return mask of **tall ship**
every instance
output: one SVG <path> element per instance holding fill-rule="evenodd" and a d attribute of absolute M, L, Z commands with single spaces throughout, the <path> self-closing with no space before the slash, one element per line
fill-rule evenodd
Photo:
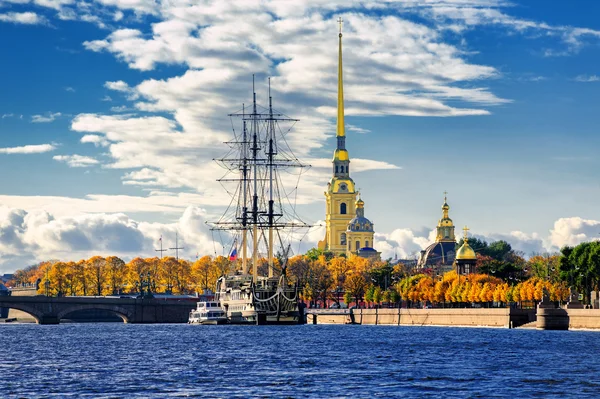
<path fill-rule="evenodd" d="M 299 178 L 308 166 L 301 163 L 288 143 L 295 141 L 289 137 L 296 120 L 274 110 L 269 78 L 268 107 L 258 105 L 253 77 L 253 96 L 251 109 L 247 110 L 245 106 L 238 112 L 231 114 L 234 138 L 228 142 L 229 150 L 223 158 L 216 160 L 225 170 L 225 174 L 219 181 L 231 196 L 231 200 L 224 214 L 212 226 L 213 231 L 226 230 L 232 248 L 230 258 L 232 270 L 218 279 L 215 296 L 231 324 L 295 324 L 300 322 L 298 286 L 286 276 L 287 261 L 294 242 L 298 242 L 308 231 L 309 226 L 301 220 L 295 209 Z"/>

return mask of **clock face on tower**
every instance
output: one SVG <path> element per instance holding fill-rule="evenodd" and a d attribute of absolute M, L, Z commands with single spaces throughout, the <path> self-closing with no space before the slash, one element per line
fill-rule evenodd
<path fill-rule="evenodd" d="M 347 191 L 347 185 L 345 184 L 341 184 L 340 187 L 340 191 Z"/>

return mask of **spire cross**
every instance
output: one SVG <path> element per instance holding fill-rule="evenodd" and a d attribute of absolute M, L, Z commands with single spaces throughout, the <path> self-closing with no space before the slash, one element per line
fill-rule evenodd
<path fill-rule="evenodd" d="M 185 249 L 182 247 L 178 247 L 178 234 L 176 231 L 176 244 L 174 248 L 168 248 L 171 250 L 175 250 L 176 252 L 176 259 L 178 262 L 178 254 L 179 250 Z"/>
<path fill-rule="evenodd" d="M 339 31 L 341 35 L 342 31 L 343 20 L 340 16 L 337 21 L 339 24 Z"/>
<path fill-rule="evenodd" d="M 468 231 L 470 230 L 466 225 L 463 229 L 464 233 L 464 236 L 465 242 L 468 238 Z"/>
<path fill-rule="evenodd" d="M 160 253 L 160 257 L 162 260 L 163 256 L 163 252 L 166 252 L 167 250 L 168 249 L 163 249 L 162 234 L 159 240 L 160 244 L 160 249 L 155 249 L 155 251 Z"/>
<path fill-rule="evenodd" d="M 447 200 L 447 196 L 448 192 L 446 191 L 444 191 L 444 197 L 445 203 Z"/>

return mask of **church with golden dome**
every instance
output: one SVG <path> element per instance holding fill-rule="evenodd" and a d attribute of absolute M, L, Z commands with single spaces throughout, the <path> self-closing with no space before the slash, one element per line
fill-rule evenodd
<path fill-rule="evenodd" d="M 457 250 L 454 265 L 455 269 L 459 275 L 470 274 L 476 272 L 476 267 L 477 257 L 475 252 L 469 244 L 468 239 L 468 227 L 465 226 L 463 229 L 464 233 L 463 241 L 463 245 Z"/>
<path fill-rule="evenodd" d="M 343 75 L 342 70 L 342 47 L 341 18 L 340 21 L 339 45 L 338 54 L 338 93 L 336 139 L 337 143 L 332 162 L 332 176 L 327 186 L 327 190 L 324 194 L 326 199 L 326 233 L 324 239 L 319 242 L 318 248 L 325 251 L 330 251 L 338 255 L 343 254 L 347 256 L 354 254 L 364 257 L 379 259 L 380 253 L 373 249 L 374 239 L 374 224 L 365 217 L 365 204 L 355 187 L 355 183 L 350 176 L 350 158 L 346 146 L 346 138 L 344 117 Z"/>
<path fill-rule="evenodd" d="M 464 228 L 464 236 L 462 246 L 456 251 L 457 244 L 455 236 L 455 226 L 453 221 L 449 216 L 450 207 L 447 200 L 447 193 L 445 193 L 444 202 L 442 206 L 442 217 L 438 222 L 436 229 L 436 241 L 421 251 L 419 259 L 417 263 L 417 269 L 434 269 L 441 274 L 454 269 L 460 274 L 467 274 L 474 273 L 477 259 L 475 252 L 470 246 L 468 242 L 467 227 Z"/>
<path fill-rule="evenodd" d="M 455 261 L 456 250 L 455 227 L 452 220 L 449 216 L 449 212 L 450 208 L 445 195 L 442 207 L 442 217 L 438 222 L 436 230 L 436 238 L 434 243 L 421 251 L 417 267 L 419 269 L 434 267 L 438 268 L 440 272 L 450 271 Z"/>

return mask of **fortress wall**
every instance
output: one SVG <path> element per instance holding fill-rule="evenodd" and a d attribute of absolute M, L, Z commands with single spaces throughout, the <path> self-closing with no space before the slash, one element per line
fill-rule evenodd
<path fill-rule="evenodd" d="M 362 324 L 369 325 L 409 325 L 432 326 L 465 326 L 500 327 L 509 328 L 511 317 L 511 309 L 498 309 L 494 308 L 486 309 L 399 309 L 353 309 L 355 320 L 358 322 L 362 313 Z M 399 324 L 397 318 L 400 317 Z"/>
<path fill-rule="evenodd" d="M 352 316 L 342 313 L 322 311 L 315 315 L 308 313 L 307 318 L 307 323 L 312 324 L 315 317 L 317 324 L 348 324 L 352 318 L 356 324 L 371 325 L 435 326 L 448 326 L 497 327 L 504 328 L 517 327 L 535 319 L 535 314 L 533 310 L 527 310 L 504 308 L 473 308 L 423 309 L 403 309 L 383 308 L 381 309 L 352 309 Z"/>
<path fill-rule="evenodd" d="M 569 329 L 600 329 L 600 309 L 566 309 L 569 319 Z"/>

